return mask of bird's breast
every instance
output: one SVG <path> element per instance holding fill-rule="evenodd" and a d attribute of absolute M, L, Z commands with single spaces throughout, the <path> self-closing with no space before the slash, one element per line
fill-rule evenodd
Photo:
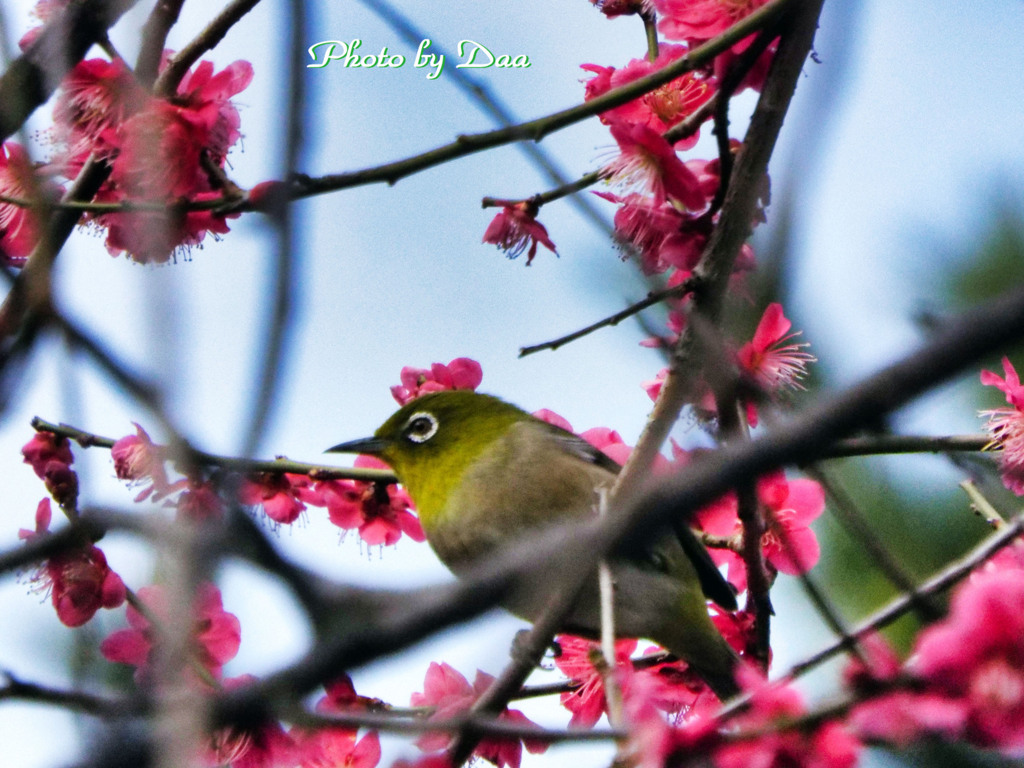
<path fill-rule="evenodd" d="M 465 471 L 443 505 L 422 520 L 429 543 L 442 561 L 454 570 L 497 549 L 513 546 L 538 530 L 576 518 L 584 520 L 595 514 L 599 487 L 609 485 L 614 477 L 611 472 L 589 463 L 570 453 L 543 432 L 536 432 L 533 423 L 516 426 L 486 449 Z"/>

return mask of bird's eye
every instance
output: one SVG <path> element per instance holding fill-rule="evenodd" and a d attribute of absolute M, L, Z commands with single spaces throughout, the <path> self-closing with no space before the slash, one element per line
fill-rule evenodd
<path fill-rule="evenodd" d="M 423 443 L 432 438 L 437 431 L 438 427 L 438 421 L 432 414 L 424 412 L 419 412 L 414 414 L 409 418 L 403 431 L 404 437 L 414 443 Z"/>

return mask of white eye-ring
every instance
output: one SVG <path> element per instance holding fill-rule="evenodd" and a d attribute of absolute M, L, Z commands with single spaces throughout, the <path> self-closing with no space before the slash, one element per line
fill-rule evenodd
<path fill-rule="evenodd" d="M 436 433 L 439 425 L 436 417 L 427 412 L 417 412 L 408 419 L 403 430 L 403 436 L 412 442 L 420 444 L 425 442 L 432 438 Z"/>

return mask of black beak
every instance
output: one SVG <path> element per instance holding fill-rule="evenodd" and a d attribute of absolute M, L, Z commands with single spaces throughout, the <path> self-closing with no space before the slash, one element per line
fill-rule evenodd
<path fill-rule="evenodd" d="M 389 441 L 385 439 L 374 437 L 353 440 L 336 445 L 326 450 L 325 452 L 334 453 L 366 454 L 371 455 L 379 455 L 387 446 Z"/>

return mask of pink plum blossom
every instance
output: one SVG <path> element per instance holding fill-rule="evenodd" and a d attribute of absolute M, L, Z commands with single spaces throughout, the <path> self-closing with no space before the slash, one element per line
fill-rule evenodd
<path fill-rule="evenodd" d="M 73 457 L 68 438 L 44 431 L 37 431 L 32 438 L 22 449 L 24 462 L 30 465 L 38 477 L 43 480 L 47 490 L 63 508 L 74 509 L 78 495 L 78 479 L 76 474 L 71 468 Z"/>
<path fill-rule="evenodd" d="M 191 629 L 196 660 L 215 677 L 219 677 L 222 667 L 238 653 L 241 635 L 240 623 L 235 615 L 224 611 L 220 591 L 214 584 L 206 583 L 198 588 L 192 608 L 193 618 Z M 113 632 L 100 644 L 100 651 L 107 660 L 136 666 L 136 679 L 143 679 L 147 673 L 151 662 L 151 653 L 158 638 L 158 633 L 147 617 L 130 604 L 127 609 L 128 628 Z M 145 607 L 147 614 L 166 624 L 168 614 L 166 593 L 160 585 L 138 589 L 138 598 Z"/>
<path fill-rule="evenodd" d="M 120 438 L 111 449 L 111 455 L 117 477 L 134 485 L 149 483 L 136 497 L 135 501 L 143 501 L 152 494 L 154 499 L 159 499 L 175 489 L 176 485 L 169 481 L 165 467 L 164 447 L 154 444 L 146 430 L 136 423 L 136 434 Z"/>
<path fill-rule="evenodd" d="M 572 713 L 569 727 L 592 728 L 605 713 L 607 709 L 602 675 L 593 662 L 593 655 L 601 650 L 598 643 L 571 635 L 561 635 L 556 638 L 559 652 L 555 659 L 555 665 L 573 684 L 573 689 L 560 695 L 562 705 Z M 630 655 L 637 649 L 637 640 L 623 639 L 615 643 L 616 665 L 628 663 Z"/>
<path fill-rule="evenodd" d="M 187 211 L 175 204 L 185 200 L 200 202 L 219 198 L 222 191 L 211 182 L 210 168 L 223 169 L 228 152 L 240 137 L 240 116 L 231 99 L 250 84 L 253 74 L 250 63 L 238 60 L 216 74 L 212 62 L 202 61 L 182 78 L 172 99 L 148 97 L 140 102 L 131 98 L 131 114 L 117 124 L 116 130 L 102 131 L 99 136 L 102 151 L 111 156 L 111 177 L 96 199 L 105 202 L 121 202 L 126 199 L 141 200 L 164 205 L 165 209 L 117 212 L 96 216 L 95 223 L 108 230 L 107 247 L 113 256 L 126 251 L 135 261 L 160 263 L 169 260 L 176 249 L 200 244 L 208 233 L 223 234 L 228 231 L 226 220 L 239 214 L 224 215 L 209 211 Z"/>
<path fill-rule="evenodd" d="M 819 484 L 809 479 L 786 480 L 782 471 L 763 476 L 757 483 L 757 497 L 766 509 L 766 529 L 761 542 L 766 562 L 779 571 L 792 575 L 807 572 L 817 563 L 820 555 L 820 548 L 815 535 L 809 524 L 823 513 L 825 503 L 824 492 Z M 738 517 L 738 503 L 734 493 L 730 493 L 700 510 L 696 515 L 698 526 L 707 533 L 735 541 L 738 546 L 742 536 L 742 525 Z M 740 591 L 746 590 L 746 571 L 742 558 L 733 550 L 711 549 L 710 553 L 715 562 L 726 566 L 729 581 Z"/>
<path fill-rule="evenodd" d="M 996 748 L 1013 755 L 1024 754 L 1024 648 L 1024 569 L 1011 567 L 978 571 L 955 591 L 946 619 L 923 630 L 916 644 L 911 670 L 927 682 L 929 692 L 946 697 L 960 706 L 965 717 L 964 736 L 975 745 Z"/>
<path fill-rule="evenodd" d="M 781 304 L 772 302 L 766 309 L 750 342 L 741 347 L 737 354 L 739 367 L 756 382 L 758 386 L 768 392 L 776 392 L 784 388 L 802 389 L 801 380 L 806 374 L 806 364 L 817 361 L 814 356 L 804 351 L 808 344 L 791 342 L 800 332 L 790 332 L 791 322 L 784 316 Z M 752 402 L 747 407 L 747 416 L 751 426 L 757 426 L 757 412 Z"/>
<path fill-rule="evenodd" d="M 47 198 L 55 198 L 60 191 L 57 186 L 36 176 L 31 160 L 23 147 L 15 142 L 4 142 L 0 148 L 0 195 L 30 201 L 36 200 L 39 194 Z M 37 214 L 30 208 L 4 202 L 0 204 L 0 264 L 12 267 L 22 267 L 38 241 L 40 234 L 40 224 Z"/>
<path fill-rule="evenodd" d="M 53 556 L 42 564 L 31 580 L 39 589 L 48 593 L 61 623 L 69 627 L 78 627 L 88 622 L 100 608 L 115 608 L 124 602 L 127 590 L 120 577 L 110 569 L 104 553 L 94 545 L 89 544 L 80 548 L 70 549 Z M 49 498 L 40 501 L 37 507 L 34 530 L 21 529 L 18 534 L 21 539 L 28 540 L 48 534 L 52 515 Z"/>
<path fill-rule="evenodd" d="M 536 254 L 538 245 L 543 245 L 549 250 L 557 255 L 556 247 L 549 237 L 546 228 L 535 219 L 538 212 L 536 204 L 529 201 L 523 201 L 505 205 L 488 226 L 481 241 L 496 245 L 513 260 L 525 251 L 527 255 L 527 265 L 530 265 Z"/>
<path fill-rule="evenodd" d="M 76 176 L 88 157 L 92 155 L 108 160 L 116 156 L 121 145 L 120 128 L 131 116 L 145 105 L 149 97 L 121 59 L 111 61 L 97 58 L 80 61 L 64 78 L 54 107 L 55 138 L 61 148 L 56 159 L 64 174 L 70 178 Z"/>
<path fill-rule="evenodd" d="M 660 134 L 682 121 L 710 99 L 714 92 L 714 84 L 699 73 L 688 72 L 632 101 L 601 113 L 599 118 L 606 123 L 620 122 L 645 125 Z M 687 53 L 687 49 L 680 45 L 667 44 L 659 46 L 659 55 L 653 62 L 648 59 L 633 59 L 620 69 L 585 64 L 581 67 L 596 76 L 586 83 L 585 100 L 591 99 L 653 73 L 676 61 Z M 676 150 L 690 149 L 699 140 L 699 131 L 675 143 Z"/>
<path fill-rule="evenodd" d="M 418 542 L 425 541 L 425 536 L 418 518 L 412 513 L 413 507 L 411 498 L 404 489 L 355 480 L 330 480 L 317 483 L 316 488 L 327 508 L 330 521 L 335 525 L 345 530 L 357 529 L 361 539 L 371 546 L 389 546 L 398 542 L 403 534 Z M 388 466 L 373 456 L 359 455 L 354 463 L 357 468 L 383 469 Z"/>
<path fill-rule="evenodd" d="M 428 370 L 407 366 L 402 368 L 400 375 L 401 385 L 391 386 L 391 393 L 398 404 L 403 405 L 424 394 L 451 389 L 475 390 L 482 382 L 482 368 L 477 361 L 465 357 L 453 359 L 449 364 L 433 363 Z"/>
<path fill-rule="evenodd" d="M 742 730 L 757 732 L 757 736 L 725 743 L 715 749 L 712 758 L 716 768 L 838 768 L 854 768 L 862 745 L 844 726 L 835 721 L 826 721 L 807 729 L 785 728 L 787 722 L 805 713 L 806 709 L 798 693 L 788 685 L 768 684 L 751 667 L 741 666 L 736 675 L 746 691 L 751 695 L 749 711 L 735 718 L 734 724 Z"/>
<path fill-rule="evenodd" d="M 447 719 L 466 712 L 472 705 L 493 683 L 494 677 L 478 671 L 473 685 L 460 673 L 448 664 L 432 662 L 425 677 L 423 693 L 412 693 L 411 704 L 416 707 L 434 707 L 434 713 L 430 719 Z M 500 768 L 520 768 L 523 745 L 532 754 L 544 752 L 548 744 L 528 740 L 487 738 L 482 740 L 475 749 L 474 754 L 493 763 Z M 432 752 L 446 747 L 451 737 L 445 733 L 428 734 L 417 740 L 417 745 L 425 751 Z M 499 720 L 520 725 L 534 725 L 521 711 L 505 709 L 499 716 Z"/>
<path fill-rule="evenodd" d="M 645 125 L 617 122 L 610 124 L 610 131 L 619 146 L 620 155 L 605 168 L 613 181 L 630 190 L 652 195 L 656 206 L 667 200 L 677 202 L 692 211 L 698 211 L 705 207 L 706 200 L 697 178 L 678 157 L 670 144 L 658 133 Z"/>
<path fill-rule="evenodd" d="M 768 0 L 652 0 L 659 14 L 659 29 L 668 39 L 681 40 L 699 44 L 719 35 L 735 23 L 766 3 Z M 746 48 L 745 44 L 738 49 Z"/>
<path fill-rule="evenodd" d="M 989 386 L 994 386 L 1005 394 L 1008 407 L 985 410 L 980 415 L 989 418 L 985 426 L 992 439 L 989 448 L 1000 451 L 1000 463 L 1002 479 L 1005 486 L 1018 495 L 1024 495 L 1024 388 L 1014 367 L 1007 357 L 1003 357 L 1002 362 L 1005 379 L 990 371 L 981 371 L 981 384 Z"/>
<path fill-rule="evenodd" d="M 320 499 L 312 488 L 309 478 L 304 475 L 276 472 L 257 474 L 243 480 L 238 492 L 239 499 L 242 503 L 253 506 L 261 506 L 268 517 L 276 523 L 288 525 L 295 521 L 306 508 L 305 502 L 314 503 Z"/>

